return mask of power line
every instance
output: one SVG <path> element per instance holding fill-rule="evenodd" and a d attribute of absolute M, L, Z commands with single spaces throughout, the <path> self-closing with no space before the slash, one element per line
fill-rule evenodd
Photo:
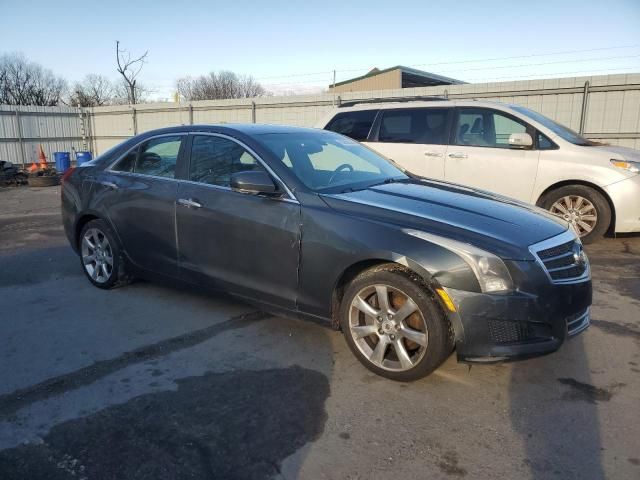
<path fill-rule="evenodd" d="M 583 53 L 620 49 L 640 47 L 640 44 L 635 44 L 631 45 L 615 46 L 587 49 L 571 50 L 523 55 L 517 56 L 497 57 L 473 60 L 470 59 L 466 60 L 417 64 L 408 65 L 408 67 L 417 67 L 432 66 L 449 65 L 469 63 L 480 63 L 484 62 L 497 61 L 548 56 L 568 54 Z M 324 75 L 331 75 L 333 70 L 303 73 L 296 73 L 285 75 L 262 77 L 256 77 L 255 80 L 263 80 L 298 77 Z M 368 70 L 372 67 L 367 67 L 344 69 L 336 69 L 336 73 L 344 73 L 358 71 Z M 494 67 L 497 68 L 508 68 L 508 66 Z M 588 59 L 578 61 L 588 61 Z M 531 64 L 534 65 L 542 65 L 540 64 Z M 562 64 L 562 61 L 557 62 Z"/>
<path fill-rule="evenodd" d="M 609 57 L 600 57 L 584 59 L 564 60 L 537 63 L 513 65 L 507 65 L 484 67 L 477 67 L 465 69 L 453 70 L 444 70 L 443 73 L 452 72 L 472 71 L 494 69 L 517 68 L 557 64 L 576 63 L 594 61 L 603 61 L 619 59 L 634 58 L 640 57 L 640 53 L 636 55 L 613 56 Z"/>
<path fill-rule="evenodd" d="M 493 80 L 514 78 L 529 79 L 536 79 L 543 76 L 552 76 L 565 75 L 574 73 L 595 72 L 594 75 L 598 75 L 598 72 L 604 72 L 624 70 L 635 69 L 640 69 L 640 65 L 629 65 L 629 66 L 606 69 L 598 69 L 582 70 L 566 72 L 553 72 L 541 74 L 513 75 L 498 77 L 489 77 L 483 78 L 473 77 L 466 80 L 473 81 L 484 80 L 489 81 Z M 265 84 L 265 88 L 277 86 L 284 86 L 289 85 L 293 87 L 302 84 L 318 84 L 322 83 L 324 87 L 330 85 L 331 81 L 330 79 L 325 80 L 319 79 L 314 80 L 310 80 L 294 82 L 275 83 Z"/>
<path fill-rule="evenodd" d="M 640 47 L 640 44 L 594 48 L 590 49 L 570 50 L 514 56 L 487 58 L 483 59 L 428 63 L 408 65 L 410 67 L 417 67 L 489 62 L 528 58 L 591 52 L 630 48 Z M 620 56 L 601 57 L 582 59 L 555 60 L 550 62 L 546 62 L 512 65 L 503 65 L 439 71 L 439 73 L 492 70 L 496 69 L 519 68 L 548 65 L 597 61 L 605 61 L 619 59 L 640 57 L 640 55 L 622 55 Z M 254 77 L 254 79 L 260 81 L 264 80 L 318 76 L 326 76 L 325 78 L 300 81 L 269 83 L 265 86 L 283 86 L 290 85 L 294 87 L 300 84 L 330 84 L 333 70 L 327 70 L 318 72 L 296 73 L 285 75 L 262 77 Z M 636 66 L 611 69 L 601 69 L 531 75 L 514 76 L 492 77 L 494 79 L 534 77 L 560 75 L 593 71 L 603 71 L 620 70 L 630 68 L 639 68 Z M 347 69 L 336 69 L 335 73 L 343 73 L 368 70 L 370 67 Z M 173 88 L 173 85 L 161 86 L 162 83 L 148 86 L 162 89 Z M 477 81 L 476 77 L 467 80 Z"/>
<path fill-rule="evenodd" d="M 516 59 L 558 55 L 564 54 L 585 53 L 599 51 L 619 49 L 640 47 L 640 44 L 635 44 L 631 45 L 615 46 L 589 49 L 573 50 L 562 51 L 532 54 L 518 56 L 498 57 L 473 60 L 465 60 L 446 62 L 428 63 L 411 65 L 411 67 L 448 65 L 450 64 L 473 63 L 477 63 L 491 61 L 496 61 Z M 339 70 L 342 71 L 353 71 L 366 69 L 368 67 L 364 67 L 360 69 L 346 70 Z"/>
<path fill-rule="evenodd" d="M 531 75 L 511 76 L 496 77 L 474 78 L 468 79 L 475 81 L 488 81 L 504 79 L 520 78 L 524 80 L 533 80 L 537 79 L 542 76 L 553 76 L 566 75 L 580 73 L 592 73 L 592 75 L 598 75 L 602 72 L 610 72 L 615 71 L 626 70 L 634 68 L 640 69 L 640 65 L 634 65 L 630 66 L 607 69 L 597 69 L 583 70 L 563 72 L 557 72 L 542 74 Z M 634 73 L 632 72 L 622 72 L 625 73 Z"/>

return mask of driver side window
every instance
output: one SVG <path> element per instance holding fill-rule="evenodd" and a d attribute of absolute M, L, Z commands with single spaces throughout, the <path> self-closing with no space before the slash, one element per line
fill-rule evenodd
<path fill-rule="evenodd" d="M 229 187 L 232 174 L 238 172 L 259 170 L 266 171 L 262 166 L 250 153 L 237 143 L 227 138 L 208 135 L 196 135 L 193 139 L 191 153 L 189 180 L 218 186 Z"/>
<path fill-rule="evenodd" d="M 511 148 L 508 141 L 511 134 L 516 133 L 526 133 L 527 129 L 526 125 L 508 116 L 504 115 L 492 110 L 477 108 L 460 108 L 458 118 L 455 128 L 455 137 L 454 141 L 455 145 L 500 148 Z"/>

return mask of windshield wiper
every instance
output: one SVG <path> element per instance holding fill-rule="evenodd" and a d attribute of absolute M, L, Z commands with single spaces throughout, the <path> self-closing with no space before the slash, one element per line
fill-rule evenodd
<path fill-rule="evenodd" d="M 372 184 L 369 185 L 365 188 L 368 188 L 381 185 L 395 183 L 401 183 L 401 182 L 406 180 L 406 178 L 402 177 L 390 177 L 382 181 Z"/>
<path fill-rule="evenodd" d="M 344 189 L 340 190 L 339 193 L 348 193 L 358 191 L 365 190 L 372 187 L 387 184 L 396 183 L 400 183 L 404 181 L 408 180 L 408 178 L 402 177 L 390 177 L 381 181 L 369 184 L 366 184 L 358 186 L 345 186 Z"/>

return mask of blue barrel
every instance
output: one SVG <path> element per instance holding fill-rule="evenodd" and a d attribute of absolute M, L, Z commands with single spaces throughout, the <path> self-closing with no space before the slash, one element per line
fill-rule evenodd
<path fill-rule="evenodd" d="M 55 162 L 55 167 L 58 173 L 64 173 L 68 169 L 69 169 L 71 165 L 70 154 L 69 152 L 54 152 L 53 154 Z"/>
<path fill-rule="evenodd" d="M 76 152 L 76 165 L 79 166 L 86 162 L 87 162 L 92 160 L 92 156 L 91 152 L 87 151 L 78 151 L 80 152 Z"/>

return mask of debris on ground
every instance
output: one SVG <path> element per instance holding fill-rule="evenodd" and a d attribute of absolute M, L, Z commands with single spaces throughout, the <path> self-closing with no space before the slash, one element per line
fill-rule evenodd
<path fill-rule="evenodd" d="M 0 186 L 22 185 L 26 185 L 28 182 L 28 173 L 18 166 L 12 163 L 12 162 L 0 160 Z"/>

